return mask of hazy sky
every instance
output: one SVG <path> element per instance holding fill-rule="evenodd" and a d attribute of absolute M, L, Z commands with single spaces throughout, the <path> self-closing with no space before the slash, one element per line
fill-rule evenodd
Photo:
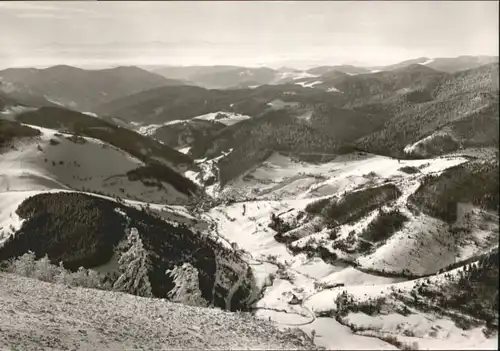
<path fill-rule="evenodd" d="M 447 57 L 463 55 L 498 55 L 498 22 L 499 10 L 497 1 L 388 1 L 316 2 L 312 1 L 260 2 L 97 2 L 93 1 L 73 2 L 4 2 L 0 3 L 0 66 L 42 66 L 58 64 L 70 64 L 82 66 L 132 64 L 210 65 L 215 64 L 288 66 L 305 67 L 323 64 L 383 65 L 421 56 L 434 57 Z"/>

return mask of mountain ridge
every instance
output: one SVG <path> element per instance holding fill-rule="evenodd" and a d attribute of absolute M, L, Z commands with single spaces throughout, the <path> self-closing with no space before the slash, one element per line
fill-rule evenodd
<path fill-rule="evenodd" d="M 19 93 L 27 93 L 44 97 L 54 104 L 64 106 L 82 111 L 87 111 L 94 106 L 119 97 L 124 96 L 146 89 L 166 85 L 183 85 L 184 81 L 170 80 L 158 75 L 134 66 L 120 67 L 98 70 L 87 70 L 66 65 L 59 65 L 44 69 L 14 68 L 0 71 L 0 80 L 10 85 L 10 89 Z"/>

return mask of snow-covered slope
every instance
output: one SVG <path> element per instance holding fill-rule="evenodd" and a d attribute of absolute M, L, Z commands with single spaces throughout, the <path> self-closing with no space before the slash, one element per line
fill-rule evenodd
<path fill-rule="evenodd" d="M 228 125 L 232 125 L 240 122 L 247 119 L 250 119 L 251 117 L 246 115 L 230 112 L 218 111 L 220 112 L 216 112 L 207 114 L 195 117 L 192 119 L 198 119 L 210 121 L 216 121 L 223 124 Z"/>
<path fill-rule="evenodd" d="M 0 349 L 65 349 L 69 348 L 82 350 L 171 349 L 181 350 L 208 349 L 303 349 L 310 350 L 314 348 L 309 339 L 299 332 L 280 332 L 272 323 L 254 318 L 248 314 L 229 313 L 218 309 L 192 307 L 156 299 L 143 298 L 121 293 L 79 288 L 69 288 L 63 285 L 46 283 L 0 272 Z"/>
<path fill-rule="evenodd" d="M 311 82 L 306 81 L 302 82 L 298 82 L 294 84 L 301 85 L 303 87 L 309 88 L 313 88 L 315 85 L 323 83 L 324 82 L 317 80 L 315 80 Z"/>
<path fill-rule="evenodd" d="M 0 246 L 11 234 L 20 229 L 23 221 L 16 213 L 16 210 L 23 201 L 27 198 L 34 195 L 35 195 L 41 192 L 39 191 L 19 192 L 15 191 L 4 191 L 0 193 Z"/>
<path fill-rule="evenodd" d="M 317 198 L 323 196 L 329 196 L 358 188 L 368 184 L 372 185 L 382 183 L 387 180 L 396 181 L 406 188 L 413 188 L 420 178 L 426 174 L 438 172 L 466 161 L 466 159 L 461 157 L 398 161 L 392 158 L 370 154 L 350 154 L 338 156 L 329 162 L 315 164 L 297 161 L 278 153 L 274 154 L 259 166 L 228 184 L 228 188 L 240 190 L 263 199 L 270 199 Z M 406 166 L 421 167 L 421 171 L 417 176 L 404 173 L 400 169 Z"/>
<path fill-rule="evenodd" d="M 280 72 L 272 83 L 275 84 L 282 84 L 305 78 L 313 78 L 318 77 L 318 75 L 309 73 L 305 71 L 301 71 L 291 70 L 290 71 L 286 71 Z"/>
<path fill-rule="evenodd" d="M 194 117 L 190 119 L 182 120 L 172 120 L 167 122 L 163 124 L 153 124 L 140 126 L 137 130 L 138 133 L 143 135 L 150 136 L 154 136 L 156 131 L 162 127 L 177 124 L 189 123 L 190 120 L 201 120 L 218 122 L 228 126 L 235 124 L 247 119 L 252 118 L 249 116 L 232 112 L 219 111 L 198 116 Z"/>
<path fill-rule="evenodd" d="M 5 151 L 0 158 L 0 191 L 44 190 L 49 189 L 65 189 L 84 190 L 148 202 L 177 204 L 187 202 L 187 196 L 179 192 L 171 185 L 164 182 L 147 185 L 142 181 L 131 181 L 127 175 L 128 172 L 144 166 L 143 162 L 127 153 L 99 140 L 86 137 L 70 140 L 71 135 L 62 134 L 50 129 L 32 126 L 41 131 L 42 135 L 37 139 L 26 140 L 18 142 L 15 147 Z"/>

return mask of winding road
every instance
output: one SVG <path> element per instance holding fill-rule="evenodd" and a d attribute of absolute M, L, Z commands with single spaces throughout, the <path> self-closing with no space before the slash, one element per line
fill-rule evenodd
<path fill-rule="evenodd" d="M 316 316 L 314 312 L 304 305 L 305 300 L 311 297 L 316 294 L 316 292 L 303 299 L 303 300 L 299 305 L 302 309 L 306 311 L 308 316 L 311 318 L 309 321 L 302 323 L 298 323 L 294 324 L 290 323 L 279 323 L 281 324 L 291 326 L 300 326 L 307 325 L 312 323 L 316 320 Z M 276 266 L 279 268 L 277 263 L 268 260 L 260 259 L 255 258 L 251 253 L 241 248 L 242 254 L 247 256 L 246 262 L 250 265 L 262 265 L 266 263 Z M 298 316 L 306 317 L 305 315 L 297 312 L 293 312 L 282 309 L 278 309 L 263 307 L 254 307 L 254 310 L 268 310 L 282 313 L 300 315 Z M 218 223 L 214 220 L 210 226 L 210 229 L 215 231 L 216 235 L 226 242 L 227 244 L 231 245 L 232 243 L 219 232 L 218 227 Z M 298 274 L 302 275 L 307 278 L 315 281 L 316 279 L 308 275 L 298 271 L 290 267 L 285 268 Z M 270 286 L 264 286 L 261 293 Z M 250 262 L 251 259 L 255 262 Z"/>

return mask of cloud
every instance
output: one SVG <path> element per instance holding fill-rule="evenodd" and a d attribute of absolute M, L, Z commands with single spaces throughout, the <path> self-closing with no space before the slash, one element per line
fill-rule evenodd
<path fill-rule="evenodd" d="M 61 9 L 54 5 L 50 5 L 50 3 L 40 3 L 26 2 L 8 1 L 0 2 L 0 9 L 11 10 L 20 10 L 43 11 L 57 11 Z"/>
<path fill-rule="evenodd" d="M 37 12 L 39 13 L 35 12 L 32 13 L 29 12 L 25 13 L 21 13 L 16 15 L 17 18 L 34 19 L 67 19 L 70 17 L 60 14 L 51 13 Z"/>
<path fill-rule="evenodd" d="M 0 1 L 0 10 L 5 10 L 10 11 L 14 13 L 21 13 L 25 11 L 31 12 L 42 13 L 52 12 L 55 13 L 100 13 L 92 9 L 87 6 L 74 6 L 77 5 L 83 5 L 76 2 L 68 1 L 62 1 L 55 2 L 45 1 L 31 2 L 27 1 Z"/>
<path fill-rule="evenodd" d="M 211 62 L 239 64 L 249 64 L 256 61 L 276 62 L 282 60 L 317 62 L 323 64 L 362 62 L 369 65 L 390 64 L 396 61 L 420 56 L 437 57 L 498 52 L 498 3 L 459 2 L 450 5 L 443 2 L 367 2 L 362 4 L 355 2 L 151 2 L 119 2 L 105 1 L 96 3 L 63 1 L 57 2 L 0 2 L 0 33 L 10 33 L 0 37 L 0 46 L 11 62 L 49 62 L 60 63 L 85 62 L 95 60 L 157 62 L 207 64 Z"/>

